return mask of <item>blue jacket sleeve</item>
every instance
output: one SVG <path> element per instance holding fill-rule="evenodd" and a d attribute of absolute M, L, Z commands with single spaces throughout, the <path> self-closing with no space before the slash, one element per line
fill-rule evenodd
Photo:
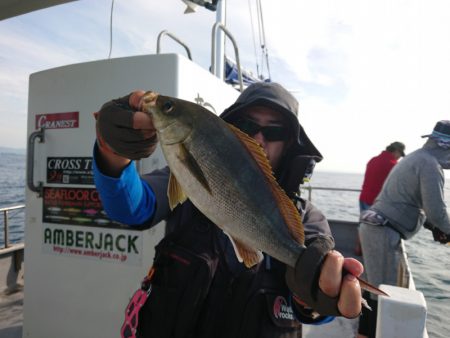
<path fill-rule="evenodd" d="M 103 174 L 98 167 L 96 161 L 97 144 L 94 147 L 93 165 L 94 181 L 105 211 L 110 218 L 116 221 L 129 225 L 139 225 L 151 219 L 155 212 L 156 201 L 154 192 L 148 184 L 140 178 L 133 161 L 126 167 L 119 178 L 110 177 Z"/>

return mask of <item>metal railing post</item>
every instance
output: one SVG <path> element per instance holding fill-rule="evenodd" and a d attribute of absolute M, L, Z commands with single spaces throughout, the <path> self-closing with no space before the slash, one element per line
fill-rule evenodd
<path fill-rule="evenodd" d="M 45 142 L 45 128 L 41 128 L 41 129 L 30 134 L 28 141 L 27 156 L 27 167 L 26 165 L 27 184 L 28 188 L 32 191 L 38 193 L 38 197 L 42 197 L 43 187 L 43 182 L 39 180 L 38 185 L 34 185 L 34 159 L 35 153 L 34 149 L 35 141 L 38 140 L 40 144 Z"/>
<path fill-rule="evenodd" d="M 224 79 L 222 75 L 225 69 L 217 70 L 221 73 L 217 73 L 216 68 L 217 59 L 216 40 L 216 36 L 219 30 L 223 31 L 228 38 L 229 38 L 233 45 L 236 59 L 236 63 L 238 70 L 238 74 L 240 90 L 242 93 L 243 89 L 243 81 L 241 68 L 238 48 L 235 39 L 222 23 L 217 22 L 213 25 L 212 34 L 211 59 L 211 73 L 220 79 Z M 219 55 L 218 57 L 224 57 Z"/>
<path fill-rule="evenodd" d="M 3 212 L 4 216 L 4 248 L 10 247 L 9 246 L 9 242 L 8 225 L 8 210 L 4 210 Z"/>
<path fill-rule="evenodd" d="M 312 201 L 312 188 L 310 185 L 308 188 L 308 201 Z"/>
<path fill-rule="evenodd" d="M 182 46 L 186 51 L 189 59 L 192 61 L 192 58 L 190 50 L 188 46 L 177 37 L 173 34 L 166 30 L 164 30 L 160 32 L 157 38 L 157 50 L 156 54 L 160 54 L 161 49 L 160 44 L 161 46 L 161 42 L 160 42 L 163 36 L 167 36 L 171 38 Z"/>

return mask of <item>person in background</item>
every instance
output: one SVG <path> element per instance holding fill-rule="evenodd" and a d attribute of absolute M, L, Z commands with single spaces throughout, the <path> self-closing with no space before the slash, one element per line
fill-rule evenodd
<path fill-rule="evenodd" d="M 444 197 L 444 187 L 445 179 L 443 169 L 450 169 L 450 121 L 444 120 L 437 122 L 432 133 L 424 136 L 429 138 L 421 148 L 409 154 L 392 169 L 373 205 L 361 215 L 359 231 L 368 282 L 376 286 L 382 284 L 397 285 L 398 262 L 403 254 L 401 240 L 410 240 L 424 225 L 433 232 L 433 239 L 441 243 L 448 243 L 450 239 L 450 221 Z M 375 337 L 377 296 L 370 295 L 368 301 L 374 311 L 367 315 L 364 311 L 360 318 L 359 337 Z"/>
<path fill-rule="evenodd" d="M 397 163 L 400 158 L 405 156 L 405 145 L 400 142 L 393 142 L 383 151 L 378 155 L 370 159 L 366 166 L 365 174 L 361 192 L 359 199 L 361 212 L 369 208 L 373 203 L 380 191 L 386 178 L 392 169 Z"/>
<path fill-rule="evenodd" d="M 266 255 L 261 263 L 249 269 L 238 261 L 228 237 L 188 201 L 171 211 L 168 205 L 167 191 L 169 167 L 139 177 L 133 161 L 150 156 L 156 148 L 157 136 L 150 116 L 138 110 L 143 91 L 137 91 L 125 97 L 108 102 L 95 114 L 97 123 L 97 140 L 94 150 L 94 179 L 105 210 L 112 219 L 143 229 L 151 227 L 166 219 L 168 233 L 157 246 L 152 272 L 142 285 L 152 284 L 152 292 L 138 314 L 122 326 L 122 337 L 133 337 L 132 333 L 136 328 L 139 337 L 298 337 L 301 331 L 301 323 L 326 323 L 335 316 L 357 317 L 361 310 L 361 290 L 357 279 L 363 268 L 359 262 L 351 258 L 344 258 L 339 252 L 332 250 L 334 243 L 328 223 L 323 214 L 307 201 L 297 197 L 296 202 L 304 224 L 307 249 L 298 261 L 296 268 L 289 267 Z M 311 142 L 297 119 L 298 101 L 277 83 L 259 83 L 249 86 L 220 117 L 250 135 L 263 147 L 279 183 L 293 200 L 312 160 L 320 161 L 322 156 Z M 137 303 L 130 304 L 127 313 L 136 313 Z M 344 268 L 351 273 L 343 276 L 342 272 Z"/>
<path fill-rule="evenodd" d="M 370 207 L 381 190 L 382 187 L 385 180 L 392 169 L 398 162 L 400 158 L 405 156 L 405 145 L 400 142 L 393 142 L 383 151 L 378 155 L 370 159 L 366 166 L 366 168 L 362 188 L 359 198 L 360 213 L 366 210 Z M 355 254 L 361 255 L 361 247 L 359 237 L 355 249 Z"/>

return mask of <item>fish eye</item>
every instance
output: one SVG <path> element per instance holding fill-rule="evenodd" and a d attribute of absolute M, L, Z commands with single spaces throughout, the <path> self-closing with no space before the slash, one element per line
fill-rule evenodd
<path fill-rule="evenodd" d="M 162 107 L 165 113 L 168 113 L 172 111 L 173 107 L 173 102 L 169 100 L 164 103 Z"/>

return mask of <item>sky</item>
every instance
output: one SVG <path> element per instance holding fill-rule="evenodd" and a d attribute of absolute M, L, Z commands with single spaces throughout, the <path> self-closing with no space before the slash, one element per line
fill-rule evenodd
<path fill-rule="evenodd" d="M 446 0 L 314 0 L 261 0 L 264 26 L 265 45 L 267 49 L 271 80 L 280 83 L 293 93 L 300 103 L 299 119 L 310 138 L 325 158 L 315 170 L 363 173 L 368 160 L 382 151 L 393 141 L 400 141 L 406 144 L 406 153 L 421 147 L 425 140 L 420 136 L 430 133 L 438 120 L 450 119 L 450 2 Z M 110 30 L 111 0 L 81 0 L 0 21 L 0 147 L 26 148 L 27 138 L 26 125 L 29 75 L 33 73 L 65 65 L 109 58 L 110 49 Z M 216 18 L 216 13 L 199 7 L 196 13 L 184 14 L 186 6 L 181 0 L 115 0 L 112 23 L 112 41 L 111 58 L 155 53 L 157 37 L 162 30 L 167 30 L 182 39 L 191 49 L 193 60 L 206 69 L 210 65 L 211 30 Z M 265 77 L 269 76 L 266 65 L 262 61 L 259 33 L 257 24 L 255 0 L 228 0 L 226 4 L 226 25 L 238 44 L 241 63 L 246 70 L 255 73 L 262 69 Z M 167 39 L 162 42 L 162 52 L 186 54 L 184 49 Z M 231 45 L 227 43 L 227 54 L 233 57 Z"/>

